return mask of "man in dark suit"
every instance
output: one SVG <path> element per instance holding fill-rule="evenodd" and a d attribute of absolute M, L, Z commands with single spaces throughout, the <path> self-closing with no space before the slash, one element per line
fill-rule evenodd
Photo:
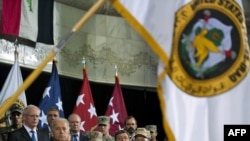
<path fill-rule="evenodd" d="M 54 141 L 53 140 L 51 136 L 51 129 L 52 121 L 57 118 L 59 118 L 60 114 L 59 113 L 59 109 L 58 111 L 57 107 L 50 107 L 47 112 L 47 118 L 48 126 L 46 127 L 40 128 L 39 131 L 43 132 L 48 136 L 46 137 L 50 138 L 50 141 Z"/>
<path fill-rule="evenodd" d="M 37 131 L 37 127 L 39 120 L 40 110 L 37 106 L 33 105 L 29 105 L 24 109 L 23 114 L 23 127 L 19 129 L 9 133 L 8 136 L 8 140 L 6 141 L 49 141 L 49 137 L 48 139 L 45 134 L 39 131 Z"/>
<path fill-rule="evenodd" d="M 72 114 L 68 117 L 68 119 L 70 126 L 71 137 L 71 141 L 89 141 L 88 137 L 80 133 L 80 130 L 81 120 L 80 116 L 74 113 Z"/>

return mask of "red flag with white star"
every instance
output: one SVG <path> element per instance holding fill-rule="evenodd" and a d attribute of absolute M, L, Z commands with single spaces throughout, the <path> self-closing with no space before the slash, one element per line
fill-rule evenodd
<path fill-rule="evenodd" d="M 113 135 L 115 134 L 115 132 L 122 129 L 124 125 L 123 124 L 124 121 L 127 116 L 127 112 L 123 97 L 122 91 L 119 83 L 119 79 L 118 76 L 115 76 L 115 85 L 111 99 L 110 99 L 108 107 L 106 112 L 105 115 L 110 117 L 110 126 L 111 124 L 110 130 L 110 134 Z"/>
<path fill-rule="evenodd" d="M 75 107 L 74 108 L 73 113 L 74 113 L 78 114 L 81 118 L 81 132 L 84 132 L 90 130 L 93 126 L 97 125 L 97 115 L 94 103 L 92 96 L 91 88 L 90 87 L 88 78 L 87 73 L 87 71 L 84 67 L 83 72 L 83 81 L 79 96 L 78 96 Z"/>

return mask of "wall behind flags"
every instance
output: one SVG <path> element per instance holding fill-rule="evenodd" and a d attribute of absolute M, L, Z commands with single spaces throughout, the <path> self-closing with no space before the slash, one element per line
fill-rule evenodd
<path fill-rule="evenodd" d="M 88 77 L 91 81 L 111 84 L 113 82 L 114 66 L 117 65 L 119 72 L 119 76 L 121 79 L 121 84 L 137 86 L 156 87 L 156 77 L 157 71 L 156 71 L 158 59 L 142 38 L 134 31 L 122 17 L 102 15 L 100 14 L 95 14 L 90 19 L 71 39 L 62 50 L 62 51 L 57 54 L 58 64 L 58 71 L 61 75 L 81 79 L 82 77 L 82 72 L 78 70 L 82 69 L 82 58 L 86 57 L 87 67 L 89 71 Z M 86 12 L 86 11 L 55 2 L 54 5 L 54 41 L 56 45 L 72 28 Z M 34 69 L 38 66 L 49 53 L 52 50 L 53 46 L 37 46 L 34 48 L 19 44 L 19 58 L 20 66 L 22 66 Z M 13 53 L 14 49 L 13 42 L 6 43 L 6 42 L 0 39 L 0 62 L 12 63 L 13 59 Z M 46 66 L 44 71 L 51 72 L 51 63 Z"/>

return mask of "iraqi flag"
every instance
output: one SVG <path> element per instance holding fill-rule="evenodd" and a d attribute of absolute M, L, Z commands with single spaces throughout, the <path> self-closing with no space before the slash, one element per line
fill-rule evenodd
<path fill-rule="evenodd" d="M 2 11 L 1 30 L 1 34 L 6 35 L 27 39 L 33 42 L 38 42 L 50 45 L 54 45 L 53 36 L 53 14 L 54 0 L 2 0 Z"/>
<path fill-rule="evenodd" d="M 250 125 L 250 89 L 249 85 L 250 79 L 249 71 L 250 61 L 244 58 L 249 58 L 249 47 L 247 43 L 244 15 L 242 8 L 242 0 L 213 1 L 180 0 L 110 0 L 113 6 L 146 41 L 159 58 L 158 73 L 158 93 L 163 119 L 163 125 L 169 141 L 223 141 L 224 135 L 224 125 Z M 225 54 L 225 59 L 216 64 L 206 64 L 212 56 L 207 55 L 211 52 Z M 196 63 L 192 64 L 192 60 L 189 60 L 188 49 L 195 49 L 197 53 L 191 57 L 196 57 L 195 61 L 201 60 L 200 63 Z M 232 30 L 221 30 L 227 26 L 232 26 Z M 195 26 L 202 20 L 203 24 L 198 28 Z M 199 70 L 195 70 L 192 65 L 198 66 Z M 192 38 L 192 32 L 195 32 L 195 38 Z M 217 20 L 224 24 L 216 23 Z M 239 71 L 241 67 L 244 71 Z M 196 74 L 201 74 L 199 78 Z M 228 136 L 227 131 L 224 136 Z M 216 47 L 216 49 L 211 48 L 212 46 Z M 236 55 L 232 55 L 234 51 Z M 210 68 L 203 68 L 209 66 Z"/>

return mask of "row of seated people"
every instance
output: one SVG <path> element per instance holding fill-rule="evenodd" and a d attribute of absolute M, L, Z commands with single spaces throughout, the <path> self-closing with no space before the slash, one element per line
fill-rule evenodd
<path fill-rule="evenodd" d="M 49 126 L 45 128 L 37 128 L 39 120 L 40 114 L 40 110 L 37 106 L 33 105 L 29 105 L 23 109 L 17 104 L 13 104 L 9 111 L 10 111 L 10 117 L 11 125 L 7 127 L 0 127 L 0 141 L 156 141 L 157 133 L 157 125 L 148 125 L 144 128 L 137 128 L 137 123 L 136 119 L 132 116 L 127 117 L 124 123 L 124 130 L 118 130 L 114 136 L 109 135 L 110 122 L 110 118 L 106 116 L 98 116 L 98 126 L 94 127 L 89 131 L 85 132 L 84 134 L 80 133 L 80 129 L 81 119 L 79 115 L 72 113 L 67 119 L 59 117 L 59 110 L 54 107 L 49 108 L 47 112 L 47 121 Z"/>

